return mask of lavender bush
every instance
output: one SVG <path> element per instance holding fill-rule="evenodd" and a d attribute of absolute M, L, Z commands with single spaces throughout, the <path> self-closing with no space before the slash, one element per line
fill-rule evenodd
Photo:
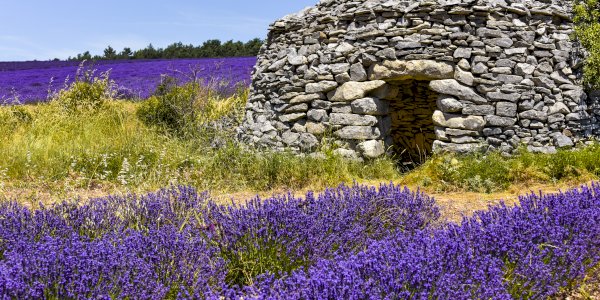
<path fill-rule="evenodd" d="M 439 211 L 433 199 L 421 193 L 415 193 L 391 184 L 381 185 L 378 189 L 356 185 L 351 188 L 343 186 L 336 189 L 329 189 L 316 196 L 310 192 L 303 198 L 296 198 L 290 195 L 271 198 L 263 201 L 259 198 L 254 199 L 243 206 L 224 206 L 210 205 L 209 223 L 214 225 L 219 234 L 219 248 L 228 262 L 230 271 L 227 277 L 229 283 L 238 285 L 251 284 L 254 277 L 265 272 L 275 273 L 279 276 L 298 268 L 306 267 L 319 258 L 333 257 L 337 253 L 352 253 L 362 248 L 370 240 L 380 240 L 399 232 L 408 233 L 425 228 L 439 218 Z"/>
<path fill-rule="evenodd" d="M 517 207 L 499 205 L 478 213 L 459 224 L 439 225 L 439 210 L 431 197 L 390 184 L 375 188 L 356 185 L 330 189 L 318 195 L 311 193 L 302 198 L 286 195 L 265 199 L 255 198 L 243 205 L 220 205 L 211 200 L 208 194 L 200 194 L 188 187 L 175 187 L 143 196 L 105 197 L 82 205 L 72 201 L 32 210 L 12 202 L 0 203 L 0 298 L 89 298 L 100 299 L 123 298 L 147 299 L 228 298 L 377 299 L 381 298 L 454 299 L 482 298 L 505 299 L 540 299 L 574 288 L 585 273 L 600 262 L 600 185 L 595 185 L 554 195 L 523 197 Z"/>
<path fill-rule="evenodd" d="M 355 254 L 341 254 L 332 259 L 322 259 L 306 271 L 296 271 L 291 276 L 280 279 L 267 275 L 260 284 L 245 292 L 265 298 L 283 295 L 291 299 L 363 299 L 367 298 L 414 299 L 542 299 L 575 288 L 586 272 L 600 262 L 600 186 L 596 184 L 590 188 L 586 187 L 554 195 L 537 196 L 531 195 L 521 198 L 519 206 L 509 207 L 502 205 L 492 207 L 487 211 L 481 211 L 459 224 L 448 224 L 444 229 L 420 231 L 412 235 L 400 234 L 370 243 L 365 250 Z"/>

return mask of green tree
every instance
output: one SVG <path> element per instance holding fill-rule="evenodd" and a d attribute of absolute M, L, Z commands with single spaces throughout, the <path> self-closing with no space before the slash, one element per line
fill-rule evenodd
<path fill-rule="evenodd" d="M 131 49 L 132 48 L 126 47 L 121 52 L 119 55 L 119 58 L 124 59 L 128 59 L 132 58 L 133 54 L 133 53 Z"/>
<path fill-rule="evenodd" d="M 599 0 L 577 0 L 574 7 L 575 36 L 588 53 L 584 65 L 584 82 L 592 88 L 600 88 L 600 9 Z"/>
<path fill-rule="evenodd" d="M 150 59 L 161 58 L 163 50 L 159 48 L 157 49 L 151 44 L 149 44 L 145 49 L 139 50 L 134 53 L 134 57 L 136 58 L 145 59 Z"/>
<path fill-rule="evenodd" d="M 80 60 L 117 59 L 150 59 L 165 58 L 169 59 L 182 58 L 230 57 L 245 56 L 256 56 L 264 42 L 260 39 L 256 38 L 245 42 L 229 40 L 224 43 L 217 39 L 206 40 L 201 46 L 195 46 L 191 44 L 186 45 L 181 42 L 174 43 L 169 45 L 165 48 L 156 48 L 150 43 L 146 48 L 134 51 L 130 47 L 125 47 L 119 54 L 109 45 L 104 51 L 103 56 L 98 55 L 92 56 L 89 51 L 79 54 L 75 57 L 69 58 L 69 60 Z"/>
<path fill-rule="evenodd" d="M 104 51 L 104 57 L 102 58 L 110 60 L 115 59 L 117 58 L 117 54 L 115 50 L 109 45 Z"/>
<path fill-rule="evenodd" d="M 221 41 L 217 39 L 211 39 L 213 40 L 208 40 L 203 43 L 199 48 L 199 57 L 219 57 L 220 55 Z"/>
<path fill-rule="evenodd" d="M 84 60 L 91 60 L 92 58 L 92 57 L 89 51 L 86 51 L 82 54 L 78 54 L 77 56 L 77 60 L 81 61 Z"/>
<path fill-rule="evenodd" d="M 262 39 L 256 38 L 249 41 L 244 45 L 245 49 L 244 56 L 254 56 L 258 55 L 260 49 L 263 44 L 263 43 Z"/>

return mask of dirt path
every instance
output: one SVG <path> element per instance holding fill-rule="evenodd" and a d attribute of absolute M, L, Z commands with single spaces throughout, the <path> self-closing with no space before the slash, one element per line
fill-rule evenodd
<path fill-rule="evenodd" d="M 575 183 L 525 185 L 521 186 L 513 186 L 506 191 L 493 193 L 457 192 L 441 192 L 416 186 L 407 186 L 414 191 L 418 189 L 435 198 L 438 204 L 442 209 L 442 220 L 459 222 L 463 215 L 471 215 L 474 211 L 487 209 L 488 205 L 495 205 L 503 201 L 507 204 L 511 205 L 518 201 L 519 196 L 542 191 L 546 194 L 581 186 L 585 182 Z M 41 203 L 48 205 L 60 199 L 72 199 L 77 198 L 83 201 L 112 194 L 118 195 L 130 192 L 141 194 L 148 192 L 144 190 L 129 191 L 113 187 L 97 187 L 89 189 L 74 189 L 67 192 L 54 192 L 43 186 L 30 186 L 22 188 L 14 187 L 0 190 L 0 199 L 4 198 L 16 200 L 24 205 L 35 208 Z M 324 190 L 304 188 L 295 190 L 281 189 L 266 191 L 221 192 L 215 191 L 211 193 L 212 198 L 219 203 L 225 204 L 233 202 L 241 203 L 258 195 L 263 199 L 271 196 L 290 192 L 296 196 L 303 196 L 310 190 L 317 192 Z M 377 187 L 381 181 L 364 181 L 358 183 Z"/>
<path fill-rule="evenodd" d="M 539 194 L 541 190 L 545 194 L 553 193 L 579 187 L 587 182 L 581 183 L 547 184 L 541 184 L 525 186 L 513 186 L 506 191 L 493 193 L 459 192 L 440 192 L 414 186 L 409 186 L 410 189 L 416 191 L 418 188 L 425 193 L 433 197 L 442 209 L 442 220 L 459 222 L 464 214 L 466 216 L 472 215 L 475 211 L 487 209 L 489 205 L 494 205 L 498 204 L 502 201 L 509 205 L 515 204 L 520 196 L 534 193 Z M 287 193 L 287 190 L 282 189 L 268 192 L 255 192 L 249 191 L 220 194 L 212 194 L 213 198 L 221 203 L 242 202 L 255 196 L 268 197 L 277 194 Z M 311 189 L 294 190 L 292 193 L 297 196 L 301 196 Z M 362 184 L 377 186 L 381 183 L 373 181 L 374 182 L 359 182 Z"/>

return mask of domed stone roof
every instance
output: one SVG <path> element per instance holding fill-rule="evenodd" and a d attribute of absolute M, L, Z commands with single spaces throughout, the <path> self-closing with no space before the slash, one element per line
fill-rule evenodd
<path fill-rule="evenodd" d="M 253 145 L 280 150 L 317 151 L 324 146 L 337 148 L 336 153 L 353 158 L 372 158 L 392 152 L 411 160 L 417 160 L 433 151 L 457 151 L 496 150 L 510 154 L 523 144 L 533 151 L 551 152 L 561 147 L 569 147 L 597 132 L 596 99 L 587 96 L 579 82 L 581 55 L 576 43 L 570 40 L 573 27 L 570 1 L 443 0 L 404 1 L 398 0 L 322 0 L 317 5 L 287 16 L 273 23 L 254 70 L 250 96 L 243 125 L 238 130 L 240 139 Z"/>

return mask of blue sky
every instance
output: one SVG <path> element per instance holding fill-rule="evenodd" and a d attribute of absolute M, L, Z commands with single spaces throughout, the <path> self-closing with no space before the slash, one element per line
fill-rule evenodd
<path fill-rule="evenodd" d="M 150 43 L 158 47 L 163 47 L 171 43 L 179 41 L 196 45 L 208 39 L 216 38 L 224 41 L 232 39 L 246 41 L 254 37 L 265 38 L 268 24 L 281 17 L 300 10 L 305 7 L 316 4 L 318 0 L 168 0 L 158 1 L 107 0 L 99 1 L 76 0 L 0 0 L 0 61 L 45 60 L 53 58 L 66 58 L 87 50 L 99 55 L 108 44 L 119 51 L 124 47 L 135 49 L 143 48 Z"/>

